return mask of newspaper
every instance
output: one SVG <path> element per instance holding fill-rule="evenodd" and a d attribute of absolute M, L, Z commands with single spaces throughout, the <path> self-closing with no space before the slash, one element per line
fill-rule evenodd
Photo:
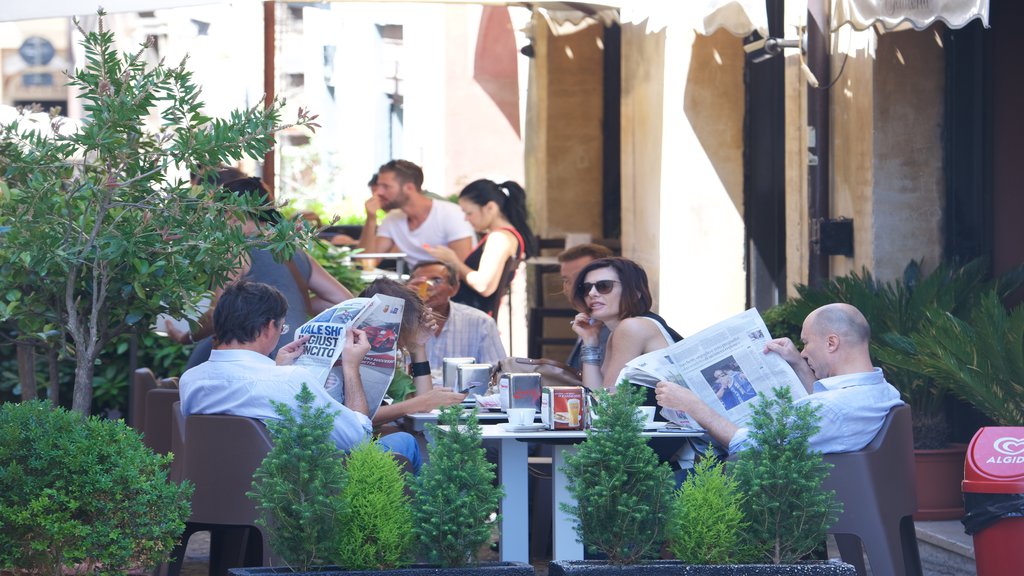
<path fill-rule="evenodd" d="M 652 387 L 659 381 L 669 381 L 689 388 L 707 404 L 739 426 L 745 425 L 759 399 L 758 393 L 764 392 L 770 395 L 772 389 L 781 386 L 789 386 L 794 399 L 806 396 L 806 390 L 791 367 L 777 354 L 764 354 L 764 347 L 771 337 L 757 310 L 752 308 L 667 347 L 641 356 L 627 363 L 619 376 L 619 380 L 628 379 L 630 383 Z M 693 423 L 681 411 L 663 408 L 662 413 L 667 419 L 682 426 L 693 427 Z"/>
<path fill-rule="evenodd" d="M 330 394 L 340 402 L 344 403 L 344 387 L 341 367 L 333 367 L 340 357 L 348 329 L 353 326 L 366 332 L 371 348 L 361 362 L 359 372 L 371 419 L 381 403 L 393 377 L 396 365 L 398 343 L 405 302 L 399 298 L 378 294 L 370 298 L 354 298 L 343 302 L 327 310 L 300 327 L 294 338 L 309 335 L 310 339 L 305 345 L 303 353 L 296 362 L 314 373 Z"/>

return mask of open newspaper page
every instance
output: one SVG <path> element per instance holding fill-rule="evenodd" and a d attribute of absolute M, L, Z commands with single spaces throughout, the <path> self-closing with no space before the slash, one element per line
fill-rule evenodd
<path fill-rule="evenodd" d="M 398 351 L 398 344 L 405 301 L 399 298 L 378 294 L 372 297 L 377 303 L 368 314 L 362 316 L 356 327 L 366 332 L 371 348 L 362 361 L 359 370 L 361 380 L 371 419 L 381 404 L 395 373 Z M 340 383 L 342 377 L 340 367 L 335 369 Z"/>
<path fill-rule="evenodd" d="M 360 377 L 369 410 L 369 416 L 372 418 L 384 397 L 393 377 L 396 365 L 398 343 L 405 302 L 399 298 L 378 294 L 370 298 L 354 298 L 338 304 L 303 325 L 295 334 L 295 338 L 311 335 L 304 348 L 304 352 L 296 362 L 316 374 L 328 393 L 338 401 L 344 403 L 344 390 L 342 368 L 333 366 L 341 356 L 348 329 L 352 327 L 365 331 L 370 344 L 370 350 L 360 364 Z"/>
<path fill-rule="evenodd" d="M 791 367 L 778 354 L 764 354 L 764 347 L 771 337 L 757 310 L 753 308 L 712 326 L 666 348 L 649 353 L 628 362 L 618 379 L 628 379 L 631 383 L 653 387 L 659 381 L 664 380 L 688 387 L 706 403 L 738 426 L 743 426 L 750 418 L 753 406 L 759 401 L 758 393 L 770 394 L 772 389 L 781 386 L 789 386 L 794 399 L 806 396 L 806 390 Z M 682 412 L 663 408 L 662 414 L 670 420 L 685 426 L 693 425 Z"/>
<path fill-rule="evenodd" d="M 296 364 L 304 367 L 317 377 L 317 384 L 326 385 L 332 367 L 340 357 L 349 327 L 361 321 L 378 302 L 368 298 L 354 298 L 342 302 L 326 310 L 304 324 L 295 332 L 293 340 L 308 335 L 309 339 L 305 344 L 303 354 L 296 360 Z"/>

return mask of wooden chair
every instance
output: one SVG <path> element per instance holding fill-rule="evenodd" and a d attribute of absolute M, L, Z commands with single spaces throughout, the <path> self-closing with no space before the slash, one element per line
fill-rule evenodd
<path fill-rule="evenodd" d="M 844 512 L 829 532 L 835 536 L 842 560 L 855 566 L 860 576 L 866 575 L 861 544 L 866 551 L 872 573 L 893 576 L 914 576 L 923 574 L 912 516 L 917 510 L 910 407 L 904 404 L 891 409 L 875 438 L 863 449 L 855 452 L 825 455 L 823 460 L 835 465 L 823 488 L 835 490 L 838 498 L 844 505 Z"/>

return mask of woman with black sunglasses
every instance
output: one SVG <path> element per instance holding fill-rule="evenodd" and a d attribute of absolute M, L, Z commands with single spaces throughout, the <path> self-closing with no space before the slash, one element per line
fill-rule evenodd
<path fill-rule="evenodd" d="M 572 321 L 572 329 L 582 340 L 581 355 L 583 382 L 586 387 L 593 390 L 604 388 L 614 392 L 619 374 L 627 362 L 639 356 L 663 348 L 683 338 L 659 316 L 651 312 L 652 298 L 646 273 L 637 263 L 624 258 L 614 257 L 595 260 L 586 265 L 577 276 L 572 296 L 574 308 L 588 312 L 578 314 Z M 598 344 L 601 324 L 610 330 L 611 334 L 604 349 Z"/>

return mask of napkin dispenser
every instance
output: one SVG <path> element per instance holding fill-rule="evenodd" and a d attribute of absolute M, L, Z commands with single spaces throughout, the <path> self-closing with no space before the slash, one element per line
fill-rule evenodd
<path fill-rule="evenodd" d="M 499 379 L 499 397 L 501 409 L 504 413 L 513 408 L 533 408 L 539 412 L 541 405 L 541 393 L 542 381 L 540 373 L 502 373 Z"/>

